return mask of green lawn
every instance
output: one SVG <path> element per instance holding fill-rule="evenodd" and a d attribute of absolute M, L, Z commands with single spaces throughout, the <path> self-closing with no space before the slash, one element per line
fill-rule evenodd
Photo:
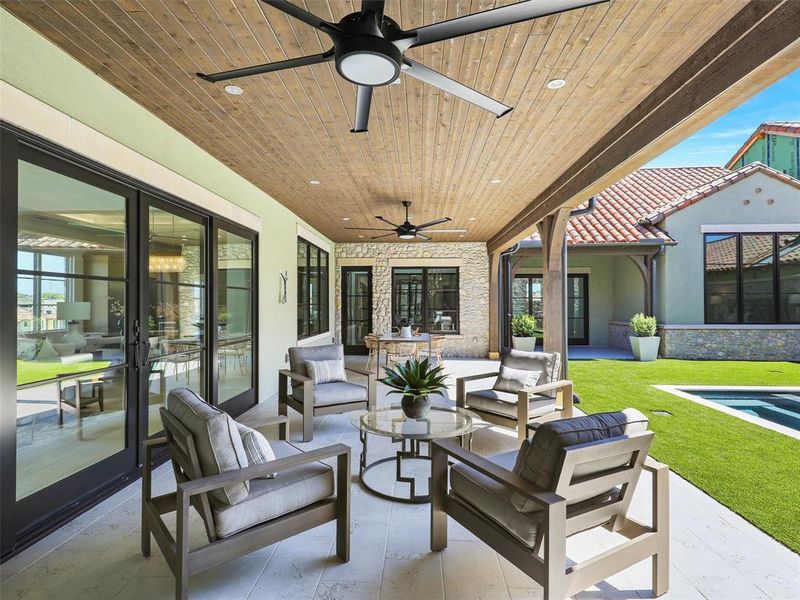
<path fill-rule="evenodd" d="M 23 385 L 29 383 L 51 379 L 59 375 L 80 373 L 106 367 L 110 365 L 111 361 L 106 360 L 102 361 L 89 361 L 73 363 L 47 362 L 25 361 L 17 360 L 17 385 Z"/>
<path fill-rule="evenodd" d="M 796 552 L 800 552 L 800 441 L 651 387 L 656 384 L 800 386 L 800 364 L 781 362 L 684 361 L 663 359 L 653 363 L 607 360 L 571 361 L 569 374 L 582 401 L 580 408 L 589 413 L 618 410 L 627 407 L 635 407 L 647 415 L 656 434 L 651 452 L 654 457 L 707 493 Z M 668 410 L 673 416 L 653 416 L 653 410 Z"/>

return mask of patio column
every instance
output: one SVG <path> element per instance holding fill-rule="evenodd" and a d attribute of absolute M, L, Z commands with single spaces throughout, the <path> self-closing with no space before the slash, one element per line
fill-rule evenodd
<path fill-rule="evenodd" d="M 628 256 L 637 267 L 643 279 L 644 291 L 644 314 L 649 315 L 653 315 L 653 263 L 654 257 L 651 255 L 644 255 L 642 256 Z"/>
<path fill-rule="evenodd" d="M 489 353 L 488 358 L 494 360 L 499 359 L 500 355 L 499 324 L 500 320 L 500 295 L 499 291 L 500 279 L 500 252 L 498 251 L 489 254 Z"/>
<path fill-rule="evenodd" d="M 570 214 L 570 208 L 562 208 L 547 216 L 536 225 L 542 241 L 543 263 L 542 267 L 543 281 L 543 318 L 544 352 L 559 352 L 563 354 L 565 340 L 565 318 L 564 305 L 565 299 L 562 275 L 564 267 L 562 250 L 565 243 L 565 233 Z"/>

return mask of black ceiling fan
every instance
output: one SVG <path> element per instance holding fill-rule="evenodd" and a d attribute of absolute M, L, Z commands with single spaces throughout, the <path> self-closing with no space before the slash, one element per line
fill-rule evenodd
<path fill-rule="evenodd" d="M 411 48 L 560 13 L 601 3 L 610 0 L 528 0 L 405 31 L 392 19 L 384 15 L 385 0 L 362 0 L 361 10 L 347 15 L 337 23 L 329 22 L 285 0 L 261 0 L 265 3 L 325 33 L 332 41 L 333 47 L 322 53 L 210 74 L 197 73 L 198 77 L 211 82 L 216 82 L 326 62 L 333 60 L 340 75 L 357 86 L 354 133 L 367 131 L 373 87 L 386 85 L 395 81 L 403 73 L 494 113 L 499 119 L 513 109 L 403 55 Z"/>
<path fill-rule="evenodd" d="M 375 231 L 389 231 L 390 233 L 374 236 L 369 239 L 377 239 L 396 235 L 399 238 L 403 240 L 412 240 L 418 238 L 427 241 L 432 239 L 419 231 L 440 224 L 451 221 L 451 217 L 444 217 L 419 225 L 414 225 L 410 222 L 408 213 L 411 205 L 411 201 L 403 201 L 402 204 L 405 209 L 405 220 L 402 224 L 398 225 L 389 221 L 382 216 L 374 217 L 391 226 L 393 229 L 380 228 L 344 227 L 348 230 Z M 443 233 L 445 230 L 432 230 L 431 233 L 438 231 Z M 448 231 L 464 231 L 462 230 L 446 230 Z"/>

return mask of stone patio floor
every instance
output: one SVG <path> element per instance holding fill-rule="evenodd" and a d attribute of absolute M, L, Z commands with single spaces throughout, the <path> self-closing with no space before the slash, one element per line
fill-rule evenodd
<path fill-rule="evenodd" d="M 344 565 L 335 558 L 333 523 L 247 555 L 190 579 L 190 597 L 222 599 L 417 600 L 519 600 L 541 598 L 541 588 L 463 528 L 451 521 L 448 548 L 439 554 L 429 552 L 429 505 L 402 505 L 376 498 L 363 490 L 354 475 L 353 489 L 351 561 Z M 156 545 L 148 560 L 139 554 L 140 484 L 138 480 L 0 566 L 2 599 L 152 599 L 173 597 L 173 579 Z M 665 599 L 753 600 L 766 598 L 792 600 L 800 599 L 800 558 L 675 474 L 671 474 L 671 585 Z M 626 599 L 650 597 L 650 561 L 644 561 L 576 596 L 585 599 Z M 361 442 L 348 414 L 317 418 L 314 441 L 302 447 L 317 447 L 336 442 L 350 444 L 355 475 Z M 574 535 L 568 543 L 569 558 L 578 561 L 609 547 L 623 539 L 603 530 Z M 479 430 L 474 437 L 474 450 L 485 456 L 515 448 L 515 436 L 499 428 Z M 634 498 L 631 513 L 638 519 L 650 519 L 649 476 L 644 473 Z M 495 366 L 487 360 L 447 360 L 448 371 L 455 375 L 487 371 Z M 276 412 L 274 399 L 249 411 L 241 420 L 258 428 L 259 420 Z M 157 469 L 155 485 L 157 494 L 174 488 L 175 482 L 168 464 Z M 370 437 L 370 459 L 391 454 L 392 446 L 387 438 Z M 192 543 L 202 543 L 204 534 L 198 518 L 193 518 Z M 394 485 L 390 469 L 376 476 L 386 485 Z M 297 415 L 291 415 L 295 441 L 300 428 Z"/>

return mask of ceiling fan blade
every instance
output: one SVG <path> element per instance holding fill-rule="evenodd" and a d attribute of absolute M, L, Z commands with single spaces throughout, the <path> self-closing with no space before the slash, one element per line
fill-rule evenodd
<path fill-rule="evenodd" d="M 358 227 L 345 227 L 344 229 L 349 230 L 353 230 L 374 231 L 395 231 L 392 229 L 380 228 Z"/>
<path fill-rule="evenodd" d="M 425 235 L 418 233 L 417 232 L 416 237 L 421 239 L 425 241 L 429 241 L 433 238 L 431 238 Z"/>
<path fill-rule="evenodd" d="M 369 11 L 374 13 L 379 20 L 383 17 L 384 12 L 385 0 L 362 0 L 361 9 L 362 12 Z"/>
<path fill-rule="evenodd" d="M 370 239 L 378 239 L 387 237 L 395 235 L 394 231 L 393 233 L 370 237 Z"/>
<path fill-rule="evenodd" d="M 396 229 L 399 228 L 399 225 L 397 225 L 389 221 L 383 217 L 381 216 L 376 216 L 375 218 L 380 220 L 390 225 L 394 228 Z"/>
<path fill-rule="evenodd" d="M 371 86 L 357 85 L 356 109 L 354 122 L 354 126 L 351 133 L 362 133 L 368 131 L 368 125 L 373 89 Z"/>
<path fill-rule="evenodd" d="M 237 78 L 244 77 L 293 68 L 327 62 L 333 59 L 334 55 L 333 48 L 323 53 L 252 66 L 211 74 L 197 73 L 197 76 L 209 82 L 217 82 Z"/>
<path fill-rule="evenodd" d="M 433 226 L 439 224 L 451 221 L 452 219 L 448 217 L 444 217 L 416 226 L 417 230 Z"/>
<path fill-rule="evenodd" d="M 468 229 L 433 229 L 435 230 L 430 230 L 426 231 L 426 234 L 445 233 L 445 234 L 450 233 L 466 233 Z"/>
<path fill-rule="evenodd" d="M 279 10 L 311 26 L 324 31 L 329 30 L 335 31 L 339 29 L 333 24 L 325 20 L 286 0 L 261 0 L 262 2 Z"/>
<path fill-rule="evenodd" d="M 429 25 L 405 32 L 412 39 L 410 47 L 419 46 L 513 24 L 540 17 L 556 14 L 605 2 L 610 0 L 528 0 Z"/>
<path fill-rule="evenodd" d="M 465 100 L 493 113 L 499 118 L 510 112 L 512 108 L 456 81 L 409 58 L 404 58 L 404 63 L 409 67 L 403 71 L 407 75 L 434 86 L 446 92 Z"/>

